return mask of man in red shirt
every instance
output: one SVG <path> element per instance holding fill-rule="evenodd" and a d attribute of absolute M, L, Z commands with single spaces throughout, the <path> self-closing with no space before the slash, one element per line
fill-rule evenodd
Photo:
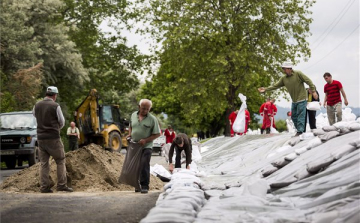
<path fill-rule="evenodd" d="M 172 143 L 174 139 L 176 136 L 176 135 L 171 125 L 168 125 L 168 127 L 165 131 L 164 134 L 166 138 L 166 143 Z"/>
<path fill-rule="evenodd" d="M 234 137 L 233 125 L 237 116 L 238 110 L 233 111 L 229 116 L 229 119 L 231 131 L 231 137 Z"/>
<path fill-rule="evenodd" d="M 348 103 L 347 98 L 344 90 L 341 83 L 338 81 L 332 79 L 332 75 L 328 72 L 323 75 L 323 76 L 327 84 L 325 84 L 324 89 L 325 96 L 324 101 L 324 105 L 327 109 L 327 113 L 329 124 L 332 125 L 337 122 L 342 121 L 342 102 L 340 94 L 340 91 L 344 99 L 344 103 L 347 107 Z M 335 121 L 335 112 L 336 114 L 337 121 Z"/>

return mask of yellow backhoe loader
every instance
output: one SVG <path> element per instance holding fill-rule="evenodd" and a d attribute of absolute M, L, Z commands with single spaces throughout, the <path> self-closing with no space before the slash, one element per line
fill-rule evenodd
<path fill-rule="evenodd" d="M 119 107 L 118 105 L 99 105 L 99 96 L 96 89 L 91 89 L 89 94 L 83 102 L 79 105 L 74 114 L 76 123 L 79 128 L 80 133 L 79 146 L 83 146 L 92 143 L 98 144 L 111 151 L 115 151 L 120 152 L 122 147 L 127 147 L 127 140 L 124 138 L 127 134 L 127 129 L 128 123 L 125 119 L 121 118 Z"/>

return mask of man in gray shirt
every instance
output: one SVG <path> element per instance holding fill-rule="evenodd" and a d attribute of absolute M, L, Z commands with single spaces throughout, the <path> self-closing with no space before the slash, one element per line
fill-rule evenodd
<path fill-rule="evenodd" d="M 55 102 L 58 94 L 58 90 L 57 87 L 51 86 L 47 88 L 46 96 L 43 100 L 36 103 L 33 109 L 33 114 L 36 118 L 37 124 L 37 135 L 39 148 L 40 170 L 40 193 L 52 193 L 49 176 L 50 167 L 49 164 L 49 159 L 52 155 L 57 165 L 57 177 L 58 181 L 57 186 L 57 191 L 73 192 L 72 188 L 67 187 L 67 182 L 65 160 L 65 153 L 63 144 L 60 137 L 60 131 L 64 126 L 65 123 L 63 114 L 59 105 Z"/>

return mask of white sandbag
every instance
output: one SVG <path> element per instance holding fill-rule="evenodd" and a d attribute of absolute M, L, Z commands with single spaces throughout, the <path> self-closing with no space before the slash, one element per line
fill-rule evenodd
<path fill-rule="evenodd" d="M 348 127 L 350 123 L 349 122 L 342 121 L 338 122 L 337 122 L 332 125 L 334 126 L 338 129 L 343 128 L 347 128 Z"/>
<path fill-rule="evenodd" d="M 317 173 L 322 169 L 328 166 L 335 161 L 335 157 L 332 156 L 321 160 L 317 160 L 310 162 L 306 165 L 308 167 L 306 168 L 309 173 Z"/>
<path fill-rule="evenodd" d="M 274 133 L 279 133 L 276 129 L 271 126 L 270 129 L 270 133 L 276 134 Z"/>
<path fill-rule="evenodd" d="M 280 147 L 275 150 L 278 154 L 279 153 L 283 152 L 292 148 L 292 146 L 286 145 L 281 147 Z"/>
<path fill-rule="evenodd" d="M 253 178 L 243 183 L 241 187 L 234 187 L 224 191 L 223 193 L 223 197 L 243 196 L 247 196 L 248 195 L 260 197 L 265 198 L 268 190 L 269 186 L 266 180 Z"/>
<path fill-rule="evenodd" d="M 338 129 L 334 126 L 324 126 L 322 129 L 326 132 L 335 131 Z"/>
<path fill-rule="evenodd" d="M 290 177 L 290 178 L 283 180 L 279 182 L 275 182 L 270 184 L 270 186 L 272 189 L 276 189 L 285 187 L 297 181 L 297 178 L 293 177 Z"/>
<path fill-rule="evenodd" d="M 292 153 L 291 153 L 285 156 L 284 159 L 288 161 L 292 161 L 298 157 L 298 155 L 294 152 Z"/>
<path fill-rule="evenodd" d="M 280 157 L 280 159 L 273 162 L 271 164 L 275 167 L 281 168 L 285 166 L 291 162 L 292 161 L 285 160 L 283 156 L 281 159 Z"/>
<path fill-rule="evenodd" d="M 311 139 L 315 137 L 313 133 L 311 132 L 306 132 L 304 133 L 299 136 L 300 140 L 306 140 Z"/>
<path fill-rule="evenodd" d="M 301 170 L 294 175 L 294 176 L 298 181 L 304 179 L 313 175 L 312 173 L 308 172 L 306 168 L 305 168 Z"/>
<path fill-rule="evenodd" d="M 350 129 L 346 127 L 341 127 L 343 128 L 339 128 L 339 131 L 341 135 L 346 134 L 351 132 L 351 130 Z"/>
<path fill-rule="evenodd" d="M 297 149 L 295 149 L 295 153 L 298 155 L 299 155 L 306 152 L 308 149 L 308 148 L 309 147 L 305 146 Z"/>
<path fill-rule="evenodd" d="M 295 137 L 291 139 L 288 141 L 288 144 L 291 146 L 293 146 L 299 143 L 300 142 L 300 138 L 299 137 Z"/>
<path fill-rule="evenodd" d="M 320 129 L 316 129 L 312 130 L 312 132 L 315 136 L 322 135 L 326 133 L 324 130 Z"/>
<path fill-rule="evenodd" d="M 307 110 L 316 111 L 321 109 L 320 102 L 314 101 L 312 102 L 308 102 L 307 105 Z"/>
<path fill-rule="evenodd" d="M 357 148 L 360 148 L 360 138 L 358 139 L 357 139 L 349 143 L 351 145 Z"/>
<path fill-rule="evenodd" d="M 247 108 L 246 101 L 246 96 L 242 95 L 244 94 L 239 93 L 239 95 L 238 95 L 242 103 L 242 104 L 238 112 L 237 116 L 233 125 L 233 128 L 234 132 L 243 133 L 245 130 L 245 126 L 246 122 L 245 117 L 245 109 Z"/>
<path fill-rule="evenodd" d="M 155 176 L 159 175 L 169 178 L 171 178 L 172 175 L 171 174 L 168 170 L 161 165 L 157 164 L 153 165 L 155 166 L 150 166 L 150 173 Z"/>
<path fill-rule="evenodd" d="M 349 129 L 352 131 L 355 131 L 360 130 L 360 123 L 354 122 L 349 125 Z"/>
<path fill-rule="evenodd" d="M 322 144 L 322 142 L 320 138 L 318 137 L 320 136 L 313 138 L 315 139 L 310 140 L 308 144 L 307 143 L 307 148 L 308 150 L 318 146 Z"/>
<path fill-rule="evenodd" d="M 346 155 L 356 150 L 357 149 L 356 147 L 349 144 L 342 146 L 340 149 L 330 154 L 336 159 L 337 160 Z"/>
<path fill-rule="evenodd" d="M 279 168 L 277 167 L 272 166 L 274 165 L 268 165 L 268 166 L 261 170 L 261 175 L 262 173 L 263 177 L 266 177 L 277 171 Z"/>
<path fill-rule="evenodd" d="M 331 132 L 327 132 L 326 134 L 318 136 L 319 137 L 321 141 L 327 141 L 338 136 L 340 133 L 337 131 L 329 131 Z"/>
<path fill-rule="evenodd" d="M 192 161 L 198 162 L 199 161 L 203 158 L 202 157 L 200 153 L 199 147 L 196 145 L 192 145 Z"/>

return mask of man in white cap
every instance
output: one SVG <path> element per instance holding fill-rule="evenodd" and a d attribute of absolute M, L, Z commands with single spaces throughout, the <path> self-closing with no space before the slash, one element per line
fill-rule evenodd
<path fill-rule="evenodd" d="M 37 124 L 37 136 L 39 148 L 40 170 L 40 193 L 52 193 L 49 176 L 50 167 L 49 164 L 49 159 L 52 155 L 57 165 L 57 191 L 73 192 L 73 189 L 67 186 L 67 182 L 65 160 L 65 153 L 63 144 L 60 137 L 60 131 L 65 125 L 64 117 L 59 104 L 55 102 L 58 94 L 58 90 L 57 87 L 51 86 L 47 88 L 46 96 L 43 100 L 36 103 L 33 109 L 33 114 L 36 118 Z"/>
<path fill-rule="evenodd" d="M 319 98 L 316 92 L 315 86 L 309 78 L 300 71 L 292 70 L 293 65 L 292 62 L 284 62 L 282 66 L 283 71 L 285 74 L 277 83 L 272 86 L 266 88 L 262 87 L 258 88 L 259 93 L 263 93 L 266 91 L 272 91 L 285 86 L 289 93 L 292 100 L 291 115 L 292 120 L 297 130 L 296 136 L 300 135 L 306 131 L 306 114 L 307 96 L 307 92 L 305 88 L 304 83 L 308 84 L 310 91 L 315 99 Z"/>

